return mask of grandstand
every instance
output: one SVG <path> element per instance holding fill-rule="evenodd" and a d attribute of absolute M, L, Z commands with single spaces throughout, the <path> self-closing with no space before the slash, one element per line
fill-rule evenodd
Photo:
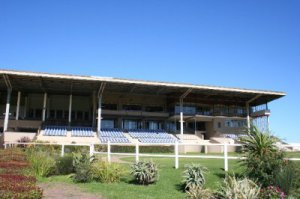
<path fill-rule="evenodd" d="M 82 143 L 158 143 L 165 144 L 177 142 L 193 143 L 222 142 L 233 141 L 242 134 L 245 127 L 249 127 L 251 120 L 255 121 L 263 129 L 268 129 L 270 112 L 268 103 L 286 95 L 282 92 L 198 85 L 162 82 L 158 82 L 112 78 L 100 77 L 42 73 L 7 70 L 0 70 L 0 129 L 3 133 L 2 142 L 18 141 L 23 137 L 28 137 L 35 140 L 51 142 Z"/>

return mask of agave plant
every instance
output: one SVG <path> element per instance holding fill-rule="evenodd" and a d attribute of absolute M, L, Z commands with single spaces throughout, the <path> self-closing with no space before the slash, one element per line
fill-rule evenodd
<path fill-rule="evenodd" d="M 218 193 L 218 198 L 227 199 L 257 199 L 260 193 L 260 188 L 256 183 L 251 180 L 247 178 L 241 179 L 236 179 L 235 175 L 231 176 L 227 175 L 222 185 L 219 189 L 217 195 Z"/>
<path fill-rule="evenodd" d="M 137 183 L 141 184 L 146 185 L 153 183 L 158 180 L 158 169 L 156 164 L 151 161 L 147 162 L 145 162 L 141 161 L 132 165 L 131 168 L 132 169 L 131 173 L 134 177 Z"/>
<path fill-rule="evenodd" d="M 185 190 L 188 190 L 192 188 L 198 187 L 202 187 L 205 183 L 205 179 L 204 175 L 208 170 L 207 168 L 199 164 L 192 164 L 184 166 L 187 169 L 185 169 L 183 177 L 184 178 L 183 182 L 185 186 Z"/>

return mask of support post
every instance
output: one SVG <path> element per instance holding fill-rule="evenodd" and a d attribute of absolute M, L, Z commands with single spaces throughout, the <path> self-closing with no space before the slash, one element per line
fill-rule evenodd
<path fill-rule="evenodd" d="M 247 117 L 247 126 L 249 132 L 250 129 L 250 116 L 249 103 L 246 103 L 246 107 Z"/>
<path fill-rule="evenodd" d="M 137 164 L 139 161 L 139 144 L 137 141 L 136 146 L 136 151 L 135 158 Z"/>
<path fill-rule="evenodd" d="M 227 143 L 224 143 L 224 171 L 226 171 L 227 173 L 228 169 L 228 156 Z"/>
<path fill-rule="evenodd" d="M 16 118 L 14 119 L 18 120 L 19 119 L 20 107 L 20 103 L 21 93 L 22 92 L 18 91 L 17 101 L 16 114 Z"/>
<path fill-rule="evenodd" d="M 110 141 L 108 141 L 107 144 L 107 157 L 108 163 L 111 163 L 111 148 Z"/>
<path fill-rule="evenodd" d="M 10 105 L 11 91 L 13 90 L 9 89 L 7 91 L 7 97 L 6 108 L 4 122 L 4 126 L 3 130 L 4 132 L 7 131 L 8 127 L 9 118 L 9 114 Z"/>
<path fill-rule="evenodd" d="M 97 128 L 97 129 L 98 134 L 101 130 L 101 114 L 102 110 L 101 106 L 102 104 L 102 98 L 103 97 L 99 96 L 98 101 L 98 113 Z"/>
<path fill-rule="evenodd" d="M 42 118 L 43 123 L 44 122 L 46 117 L 46 112 L 47 98 L 47 93 L 44 93 L 43 107 Z"/>
<path fill-rule="evenodd" d="M 69 115 L 68 120 L 69 126 L 71 124 L 72 112 L 72 94 L 70 94 L 69 99 Z"/>
<path fill-rule="evenodd" d="M 94 144 L 91 144 L 90 147 L 90 156 L 91 158 L 94 154 Z"/>
<path fill-rule="evenodd" d="M 183 100 L 180 100 L 180 133 L 182 137 L 183 135 Z"/>
<path fill-rule="evenodd" d="M 61 157 L 64 157 L 64 147 L 65 147 L 63 143 L 61 146 Z"/>
<path fill-rule="evenodd" d="M 174 146 L 175 158 L 175 169 L 178 169 L 179 167 L 179 154 L 178 145 L 178 141 L 176 141 Z"/>

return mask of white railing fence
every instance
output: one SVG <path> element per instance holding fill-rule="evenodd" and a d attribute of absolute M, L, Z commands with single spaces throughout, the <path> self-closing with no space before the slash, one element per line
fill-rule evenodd
<path fill-rule="evenodd" d="M 242 146 L 242 144 L 215 144 L 209 143 L 193 144 L 181 143 L 177 142 L 173 143 L 161 143 L 157 144 L 153 143 L 110 143 L 111 142 L 104 143 L 82 144 L 73 144 L 43 143 L 39 143 L 31 142 L 33 143 L 24 142 L 26 143 L 16 142 L 12 142 L 4 144 L 4 148 L 15 147 L 19 145 L 34 145 L 32 146 L 41 145 L 52 145 L 61 146 L 61 156 L 63 157 L 65 153 L 65 146 L 85 146 L 89 147 L 90 157 L 96 154 L 107 155 L 107 161 L 110 163 L 112 160 L 111 155 L 126 156 L 131 156 L 135 157 L 135 161 L 138 162 L 141 157 L 155 157 L 174 158 L 174 165 L 175 169 L 179 169 L 179 158 L 191 158 L 214 159 L 224 159 L 224 170 L 227 171 L 229 170 L 228 160 L 238 160 L 243 159 L 243 157 L 233 156 L 228 156 L 228 146 Z M 223 155 L 205 155 L 207 154 L 201 155 L 197 154 L 197 155 L 186 155 L 179 154 L 179 146 L 203 146 L 206 152 L 208 146 L 217 146 L 222 147 Z M 174 146 L 174 154 L 166 154 L 144 153 L 140 153 L 140 146 Z M 112 152 L 111 149 L 112 146 L 135 146 L 135 153 Z M 95 148 L 96 145 L 106 146 L 107 152 L 100 151 L 96 151 Z M 300 144 L 294 144 L 292 145 L 279 145 L 282 147 L 300 147 Z M 298 158 L 287 158 L 288 160 L 295 161 L 300 161 L 300 154 Z"/>

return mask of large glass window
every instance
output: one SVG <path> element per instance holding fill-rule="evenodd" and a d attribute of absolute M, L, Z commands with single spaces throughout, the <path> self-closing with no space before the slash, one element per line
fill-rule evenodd
<path fill-rule="evenodd" d="M 111 129 L 115 127 L 115 120 L 111 119 L 104 119 L 102 120 L 101 121 L 101 126 L 102 128 L 106 128 Z"/>
<path fill-rule="evenodd" d="M 188 115 L 195 115 L 196 113 L 196 107 L 190 106 L 183 106 L 183 114 Z M 180 106 L 175 106 L 175 113 L 178 114 L 180 113 Z"/>
<path fill-rule="evenodd" d="M 247 124 L 245 120 L 225 120 L 225 127 L 236 128 L 241 128 L 245 126 L 247 125 L 245 124 Z"/>
<path fill-rule="evenodd" d="M 123 120 L 123 128 L 126 129 L 130 130 L 131 129 L 139 129 L 140 127 L 140 122 L 139 122 L 136 120 Z"/>
<path fill-rule="evenodd" d="M 161 123 L 158 121 L 147 121 L 146 124 L 146 128 L 152 130 L 156 130 L 161 129 Z"/>

